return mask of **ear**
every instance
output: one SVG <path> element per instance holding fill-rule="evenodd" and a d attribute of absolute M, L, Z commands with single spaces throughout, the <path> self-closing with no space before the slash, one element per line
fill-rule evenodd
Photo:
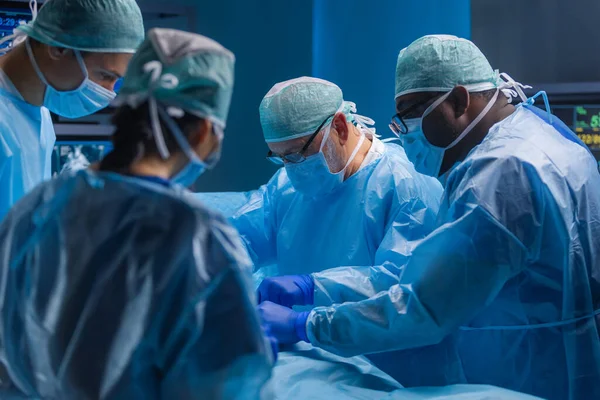
<path fill-rule="evenodd" d="M 211 123 L 206 119 L 200 119 L 197 123 L 193 125 L 189 128 L 187 133 L 188 141 L 192 148 L 197 148 L 206 141 L 208 137 L 211 133 L 212 127 Z"/>
<path fill-rule="evenodd" d="M 336 130 L 340 143 L 340 145 L 344 145 L 348 139 L 349 132 L 348 123 L 346 117 L 343 113 L 339 112 L 333 117 L 332 128 Z"/>
<path fill-rule="evenodd" d="M 51 46 L 47 46 L 48 48 L 48 53 L 51 60 L 56 61 L 65 58 L 68 53 L 73 51 L 72 50 L 60 47 Z"/>
<path fill-rule="evenodd" d="M 454 117 L 457 119 L 465 114 L 470 104 L 470 96 L 468 90 L 463 86 L 456 86 L 452 91 L 449 97 L 451 103 L 454 111 Z"/>

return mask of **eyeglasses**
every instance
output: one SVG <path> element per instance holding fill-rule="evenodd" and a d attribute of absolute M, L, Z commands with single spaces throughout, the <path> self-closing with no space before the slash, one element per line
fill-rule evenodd
<path fill-rule="evenodd" d="M 406 116 L 420 107 L 441 96 L 437 93 L 435 96 L 431 97 L 420 102 L 414 104 L 401 111 L 393 116 L 389 125 L 390 128 L 393 133 L 398 136 L 401 134 L 407 134 L 409 130 L 407 125 L 404 120 Z"/>
<path fill-rule="evenodd" d="M 295 164 L 304 162 L 306 158 L 304 154 L 310 146 L 316 137 L 330 118 L 331 118 L 336 114 L 331 114 L 322 122 L 303 147 L 300 151 L 294 152 L 284 155 L 278 155 L 270 151 L 268 153 L 266 157 L 270 161 L 278 165 L 282 165 L 286 163 L 290 163 Z"/>

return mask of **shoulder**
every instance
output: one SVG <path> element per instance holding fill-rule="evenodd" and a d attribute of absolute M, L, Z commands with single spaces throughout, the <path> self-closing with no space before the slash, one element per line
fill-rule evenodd
<path fill-rule="evenodd" d="M 439 204 L 443 191 L 443 187 L 437 179 L 418 173 L 415 169 L 413 165 L 408 159 L 404 150 L 401 146 L 390 143 L 386 143 L 384 153 L 376 166 L 371 178 L 376 184 L 385 186 L 394 193 L 399 201 L 407 201 L 415 198 L 430 199 L 435 203 Z"/>
<path fill-rule="evenodd" d="M 251 269 L 251 264 L 250 259 L 242 243 L 237 231 L 219 211 L 205 206 L 193 193 L 187 191 L 180 194 L 181 198 L 173 200 L 178 208 L 182 211 L 182 215 L 177 218 L 183 222 L 190 218 L 194 218 L 196 234 L 195 237 L 196 245 L 207 246 L 208 252 L 218 266 L 222 267 L 238 269 Z"/>
<path fill-rule="evenodd" d="M 510 147 L 504 152 L 492 151 L 473 156 L 458 166 L 449 179 L 446 186 L 446 195 L 452 208 L 457 212 L 464 212 L 475 209 L 483 210 L 501 224 L 505 226 L 519 237 L 531 236 L 538 229 L 540 220 L 545 212 L 547 204 L 553 195 L 544 182 L 544 178 L 548 173 L 544 166 L 552 166 L 544 161 L 543 165 L 529 157 L 522 157 L 519 151 L 507 151 Z M 523 236 L 522 232 L 529 232 L 529 236 Z"/>

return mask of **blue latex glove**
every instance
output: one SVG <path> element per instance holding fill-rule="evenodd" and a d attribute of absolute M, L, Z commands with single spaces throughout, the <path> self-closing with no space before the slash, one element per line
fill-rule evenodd
<path fill-rule="evenodd" d="M 314 291 L 315 287 L 313 279 L 311 275 L 291 275 L 285 276 L 266 278 L 260 284 L 257 295 L 259 303 L 270 301 L 280 305 L 285 306 L 290 308 L 295 305 L 310 305 L 314 304 Z"/>
<path fill-rule="evenodd" d="M 260 304 L 257 308 L 263 322 L 271 336 L 275 337 L 280 344 L 293 344 L 301 341 L 309 342 L 306 331 L 306 322 L 308 318 L 309 312 L 297 312 L 289 308 L 267 301 Z"/>

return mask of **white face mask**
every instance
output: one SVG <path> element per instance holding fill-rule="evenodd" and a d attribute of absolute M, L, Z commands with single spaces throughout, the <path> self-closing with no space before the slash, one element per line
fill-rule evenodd
<path fill-rule="evenodd" d="M 323 151 L 324 146 L 327 140 L 330 136 L 331 126 L 330 122 L 324 136 L 318 153 L 306 158 L 306 160 L 300 163 L 288 163 L 284 165 L 288 176 L 295 190 L 305 195 L 315 198 L 329 193 L 344 182 L 345 174 L 347 169 L 356 156 L 365 140 L 365 135 L 362 134 L 354 150 L 342 170 L 336 173 L 331 172 Z"/>
<path fill-rule="evenodd" d="M 77 89 L 70 91 L 59 91 L 52 87 L 45 78 L 38 65 L 33 54 L 29 40 L 26 40 L 26 47 L 31 63 L 39 78 L 46 86 L 46 91 L 44 101 L 44 106 L 54 113 L 66 118 L 80 118 L 94 113 L 108 106 L 112 100 L 116 97 L 115 93 L 90 80 L 84 61 L 79 51 L 74 50 L 75 55 L 82 71 L 84 78 L 83 82 Z"/>
<path fill-rule="evenodd" d="M 437 178 L 439 175 L 444 156 L 446 151 L 456 146 L 483 118 L 488 113 L 495 103 L 498 97 L 499 92 L 498 89 L 493 97 L 482 111 L 465 129 L 451 144 L 443 148 L 434 145 L 429 142 L 424 135 L 422 126 L 423 120 L 429 114 L 444 101 L 447 99 L 451 92 L 447 93 L 435 101 L 423 114 L 421 118 L 408 119 L 404 121 L 408 129 L 408 133 L 399 135 L 400 140 L 410 161 L 414 164 L 416 170 L 420 173 Z"/>

